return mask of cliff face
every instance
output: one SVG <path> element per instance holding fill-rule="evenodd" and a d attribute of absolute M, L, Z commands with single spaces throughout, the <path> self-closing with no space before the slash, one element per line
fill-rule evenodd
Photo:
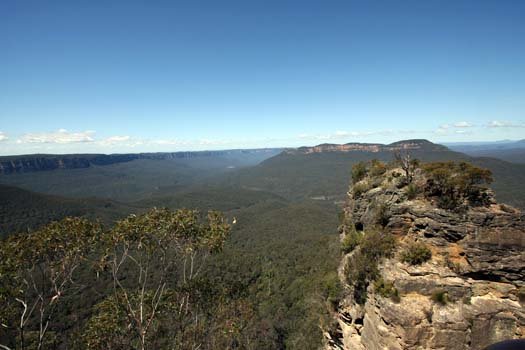
<path fill-rule="evenodd" d="M 142 159 L 161 160 L 183 159 L 201 157 L 222 157 L 235 155 L 258 154 L 268 153 L 272 155 L 278 152 L 278 149 L 255 149 L 251 150 L 235 150 L 213 151 L 183 152 L 138 153 L 132 154 L 83 154 L 61 155 L 40 155 L 10 156 L 0 157 L 0 174 L 9 174 L 51 170 L 60 169 L 68 169 L 87 168 L 93 166 L 102 166 Z"/>
<path fill-rule="evenodd" d="M 388 145 L 371 143 L 358 143 L 336 144 L 322 144 L 312 147 L 302 147 L 295 149 L 289 149 L 285 151 L 291 154 L 306 154 L 326 152 L 369 152 L 373 153 L 384 152 L 391 152 L 403 150 L 415 150 L 438 151 L 449 150 L 445 146 L 434 144 L 426 140 L 418 139 L 408 140 L 396 142 Z"/>
<path fill-rule="evenodd" d="M 378 262 L 378 279 L 388 285 L 389 291 L 379 290 L 380 284 L 369 281 L 365 303 L 358 303 L 353 292 L 355 287 L 348 273 L 359 251 L 359 247 L 343 257 L 339 272 L 346 293 L 336 310 L 337 326 L 326 334 L 329 349 L 478 349 L 502 340 L 525 337 L 525 216 L 517 210 L 495 202 L 491 193 L 485 192 L 488 198 L 483 206 L 469 206 L 460 211 L 440 209 L 436 204 L 436 199 L 428 198 L 421 194 L 428 181 L 420 170 L 416 171 L 413 185 L 407 187 L 399 176 L 400 169 L 391 169 L 379 177 L 366 177 L 350 189 L 348 203 L 345 209 L 345 224 L 341 229 L 342 238 L 361 230 L 366 237 L 370 228 L 378 229 L 378 215 L 381 219 L 380 232 L 394 236 L 396 244 L 393 253 Z M 426 247 L 431 255 L 430 259 L 420 264 L 412 264 L 403 259 L 410 247 L 416 244 Z"/>

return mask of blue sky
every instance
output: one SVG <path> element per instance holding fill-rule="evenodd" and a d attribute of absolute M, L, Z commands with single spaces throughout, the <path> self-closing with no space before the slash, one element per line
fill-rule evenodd
<path fill-rule="evenodd" d="M 437 142 L 525 139 L 525 1 L 517 0 L 291 1 L 282 0 L 250 1 L 42 1 L 8 0 L 0 2 L 0 154 L 36 153 L 164 151 L 311 145 L 326 142 L 389 142 L 410 138 L 426 138 Z"/>

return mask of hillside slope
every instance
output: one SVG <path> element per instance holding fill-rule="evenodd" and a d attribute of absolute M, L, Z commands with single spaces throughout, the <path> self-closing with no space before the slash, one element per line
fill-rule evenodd
<path fill-rule="evenodd" d="M 75 199 L 37 193 L 25 190 L 12 186 L 0 185 L 0 238 L 12 233 L 33 229 L 52 221 L 61 219 L 66 216 L 81 216 L 100 220 L 106 224 L 110 224 L 115 220 L 131 213 L 141 211 L 139 207 L 113 201 L 93 198 L 81 199 Z"/>

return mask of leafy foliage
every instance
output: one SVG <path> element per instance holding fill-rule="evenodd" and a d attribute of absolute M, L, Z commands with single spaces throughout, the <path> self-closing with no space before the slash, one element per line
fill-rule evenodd
<path fill-rule="evenodd" d="M 362 196 L 362 194 L 363 194 L 370 190 L 371 188 L 370 184 L 367 182 L 363 181 L 353 185 L 352 190 L 353 194 L 353 198 L 356 199 Z"/>
<path fill-rule="evenodd" d="M 425 189 L 425 195 L 429 197 L 438 197 L 438 206 L 444 209 L 460 209 L 466 200 L 470 205 L 486 205 L 489 198 L 486 193 L 486 184 L 490 184 L 493 180 L 492 175 L 490 170 L 477 167 L 469 163 L 463 162 L 437 162 L 425 164 L 423 168 L 428 177 L 428 180 Z"/>
<path fill-rule="evenodd" d="M 388 205 L 387 204 L 387 203 L 376 201 L 374 204 L 375 222 L 376 224 L 382 226 L 380 227 L 385 227 L 388 223 L 391 216 L 390 210 Z"/>
<path fill-rule="evenodd" d="M 352 180 L 352 183 L 355 184 L 362 180 L 367 174 L 368 172 L 367 166 L 365 162 L 358 162 L 352 166 L 351 176 Z"/>
<path fill-rule="evenodd" d="M 402 261 L 411 265 L 419 265 L 431 259 L 432 255 L 431 251 L 425 244 L 418 242 L 409 245 L 407 249 L 402 252 L 401 259 Z"/>
<path fill-rule="evenodd" d="M 354 291 L 353 293 L 355 301 L 360 304 L 364 304 L 367 297 L 367 291 L 368 285 L 379 277 L 378 265 L 382 259 L 391 256 L 395 247 L 395 240 L 391 234 L 373 230 L 365 233 L 362 242 L 359 246 L 359 250 L 356 250 L 349 260 L 345 269 L 347 274 L 348 281 L 353 287 Z"/>
<path fill-rule="evenodd" d="M 323 291 L 324 297 L 332 308 L 333 311 L 335 308 L 339 302 L 341 298 L 343 293 L 343 289 L 337 272 L 331 272 L 326 275 L 323 282 Z"/>
<path fill-rule="evenodd" d="M 342 251 L 346 254 L 349 253 L 355 249 L 361 242 L 363 238 L 363 235 L 359 232 L 358 232 L 354 230 L 345 235 L 342 241 L 341 246 Z"/>
<path fill-rule="evenodd" d="M 33 346 L 38 349 L 43 349 L 50 324 L 56 312 L 57 307 L 72 289 L 78 288 L 74 280 L 78 268 L 93 251 L 96 241 L 101 231 L 101 227 L 84 219 L 74 218 L 66 218 L 59 222 L 54 222 L 29 235 L 13 235 L 0 243 L 0 280 L 3 287 L 0 291 L 0 299 L 9 312 L 2 321 L 13 335 L 9 347 L 18 337 L 17 344 L 23 349 L 27 346 L 26 335 L 27 331 L 38 331 L 37 336 Z"/>
<path fill-rule="evenodd" d="M 209 253 L 220 251 L 231 227 L 219 212 L 209 212 L 205 221 L 200 220 L 198 211 L 182 209 L 173 212 L 167 209 L 154 209 L 139 216 L 133 215 L 119 222 L 103 237 L 106 249 L 100 266 L 110 271 L 114 286 L 113 300 L 116 306 L 128 317 L 128 327 L 136 338 L 133 348 L 145 349 L 157 337 L 153 336 L 159 328 L 159 314 L 169 306 L 165 306 L 166 298 L 170 299 L 173 312 L 178 311 L 176 315 L 180 323 L 184 317 L 197 317 L 192 303 L 193 281 L 199 274 L 204 260 Z M 138 282 L 128 285 L 123 279 L 126 276 Z M 170 287 L 176 292 L 168 293 Z"/>
<path fill-rule="evenodd" d="M 419 165 L 420 161 L 416 158 L 414 158 L 411 154 L 407 152 L 403 153 L 399 151 L 394 154 L 394 158 L 396 162 L 403 170 L 405 174 L 406 183 L 410 184 L 412 183 L 415 171 Z"/>
<path fill-rule="evenodd" d="M 373 159 L 370 163 L 369 169 L 368 173 L 369 171 L 370 176 L 375 177 L 383 175 L 387 170 L 387 167 L 385 163 L 380 161 L 376 159 Z"/>
<path fill-rule="evenodd" d="M 415 184 L 411 183 L 406 188 L 406 194 L 408 199 L 411 200 L 415 199 L 418 195 L 420 191 L 419 190 L 419 189 Z"/>
<path fill-rule="evenodd" d="M 447 292 L 443 290 L 438 290 L 434 291 L 431 297 L 431 298 L 433 301 L 442 305 L 445 305 L 449 303 L 450 301 L 449 297 Z"/>
<path fill-rule="evenodd" d="M 386 281 L 382 278 L 378 278 L 374 283 L 374 288 L 376 292 L 380 295 L 385 298 L 390 298 L 395 302 L 399 302 L 400 300 L 399 292 L 398 291 L 395 287 L 393 283 L 389 281 Z"/>

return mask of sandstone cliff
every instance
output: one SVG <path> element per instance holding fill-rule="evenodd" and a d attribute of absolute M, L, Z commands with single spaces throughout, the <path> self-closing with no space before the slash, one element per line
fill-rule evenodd
<path fill-rule="evenodd" d="M 226 150 L 218 151 L 169 152 L 147 153 L 115 154 L 77 154 L 63 155 L 41 154 L 14 156 L 6 156 L 0 157 L 0 175 L 41 171 L 45 171 L 59 169 L 69 169 L 88 168 L 92 166 L 104 166 L 113 164 L 129 162 L 140 159 L 157 160 L 164 160 L 197 158 L 229 157 L 236 156 L 236 157 L 250 155 L 262 155 L 261 160 L 274 155 L 280 152 L 280 149 L 269 149 Z"/>
<path fill-rule="evenodd" d="M 356 290 L 358 286 L 351 276 L 360 276 L 350 272 L 359 264 L 362 247 L 358 245 L 342 259 L 339 273 L 345 292 L 335 311 L 336 323 L 326 334 L 328 349 L 481 349 L 500 340 L 525 337 L 525 217 L 521 212 L 508 206 L 497 204 L 490 190 L 483 190 L 483 204 L 462 203 L 451 209 L 441 209 L 438 204 L 440 197 L 428 195 L 429 178 L 421 168 L 414 170 L 412 185 L 407 182 L 402 170 L 389 168 L 376 175 L 367 175 L 350 188 L 341 233 L 343 243 L 354 236 L 361 240 L 374 231 L 394 238 L 395 246 L 392 251 L 376 259 L 377 271 L 375 275 L 365 271 L 373 271 L 373 266 L 360 267 L 367 277 L 364 299 Z M 419 261 L 409 254 L 414 247 L 419 247 L 414 256 L 424 258 Z"/>
<path fill-rule="evenodd" d="M 437 144 L 431 143 L 430 141 L 422 139 L 415 139 L 411 140 L 405 140 L 392 143 L 387 145 L 374 143 L 358 143 L 336 144 L 322 144 L 311 147 L 300 147 L 296 149 L 287 149 L 285 152 L 292 154 L 306 154 L 328 152 L 369 152 L 373 153 L 386 152 L 390 152 L 402 150 L 420 150 L 437 152 L 442 151 L 450 151 L 447 147 Z"/>

